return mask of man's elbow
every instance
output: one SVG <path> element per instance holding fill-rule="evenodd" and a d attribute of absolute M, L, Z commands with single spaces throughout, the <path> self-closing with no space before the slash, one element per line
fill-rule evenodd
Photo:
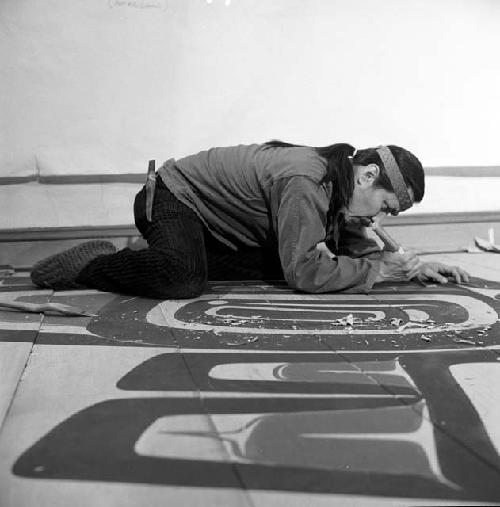
<path fill-rule="evenodd" d="M 289 273 L 285 273 L 285 279 L 290 287 L 295 290 L 306 293 L 315 293 L 322 292 L 320 287 L 316 286 L 312 277 L 306 275 L 296 271 L 294 271 Z"/>

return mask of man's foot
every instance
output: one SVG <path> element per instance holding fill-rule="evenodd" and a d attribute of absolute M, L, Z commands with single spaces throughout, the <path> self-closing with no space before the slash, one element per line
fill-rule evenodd
<path fill-rule="evenodd" d="M 76 283 L 77 276 L 87 264 L 98 256 L 112 254 L 116 252 L 115 246 L 108 241 L 94 240 L 76 246 L 67 250 L 51 256 L 36 263 L 31 273 L 31 279 L 34 284 L 42 288 L 47 288 L 55 290 L 65 290 L 82 288 L 82 286 Z"/>

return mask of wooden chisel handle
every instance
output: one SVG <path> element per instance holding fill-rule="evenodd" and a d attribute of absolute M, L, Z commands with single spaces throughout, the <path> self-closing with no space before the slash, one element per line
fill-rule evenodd
<path fill-rule="evenodd" d="M 381 225 L 376 222 L 372 222 L 371 226 L 373 231 L 374 231 L 384 244 L 386 250 L 392 252 L 401 253 L 405 253 L 403 247 L 393 238 L 389 235 Z"/>
<path fill-rule="evenodd" d="M 384 244 L 386 250 L 392 252 L 403 254 L 405 253 L 405 249 L 393 238 L 389 235 L 381 225 L 376 222 L 372 221 L 371 227 Z M 413 281 L 424 287 L 427 285 L 419 278 L 415 277 L 410 281 Z"/>

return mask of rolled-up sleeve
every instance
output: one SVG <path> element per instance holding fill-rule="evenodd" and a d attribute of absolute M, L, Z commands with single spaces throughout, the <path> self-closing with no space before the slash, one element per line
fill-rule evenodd
<path fill-rule="evenodd" d="M 319 293 L 343 291 L 356 292 L 368 292 L 373 285 L 379 270 L 379 261 L 366 258 L 353 258 L 343 255 L 331 257 L 326 251 L 317 249 L 317 245 L 325 240 L 327 214 L 329 203 L 329 197 L 324 186 L 305 176 L 294 176 L 277 180 L 273 185 L 271 196 L 273 222 L 278 239 L 280 259 L 286 281 L 293 288 L 310 293 Z"/>

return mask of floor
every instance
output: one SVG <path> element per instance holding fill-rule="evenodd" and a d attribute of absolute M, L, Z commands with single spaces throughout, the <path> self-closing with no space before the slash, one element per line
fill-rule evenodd
<path fill-rule="evenodd" d="M 344 506 L 500 505 L 500 255 L 487 253 L 426 256 L 465 267 L 474 277 L 470 284 L 421 287 L 410 283 L 381 285 L 368 295 L 350 294 L 303 295 L 292 292 L 282 284 L 251 282 L 213 283 L 207 293 L 195 300 L 161 301 L 91 291 L 52 292 L 34 289 L 26 275 L 20 272 L 0 281 L 0 299 L 33 302 L 62 302 L 88 309 L 94 317 L 73 317 L 0 310 L 0 503 L 1 507 L 94 506 Z"/>

